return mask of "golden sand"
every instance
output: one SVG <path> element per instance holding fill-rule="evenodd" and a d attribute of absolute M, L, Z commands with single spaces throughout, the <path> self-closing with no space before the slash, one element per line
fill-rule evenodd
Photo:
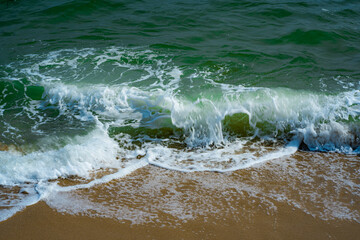
<path fill-rule="evenodd" d="M 145 167 L 123 178 L 88 189 L 79 190 L 74 193 L 61 194 L 54 198 L 73 197 L 86 199 L 96 206 L 101 206 L 110 213 L 101 217 L 93 210 L 68 213 L 72 203 L 52 209 L 43 201 L 31 206 L 0 224 L 0 239 L 158 239 L 360 239 L 360 224 L 354 219 L 338 216 L 332 211 L 331 202 L 353 208 L 350 211 L 359 212 L 359 200 L 357 196 L 346 190 L 341 181 L 329 180 L 339 169 L 333 168 L 340 165 L 342 170 L 349 172 L 359 165 L 357 157 L 342 157 L 338 159 L 325 158 L 332 155 L 319 155 L 307 153 L 298 153 L 290 159 L 284 159 L 270 162 L 261 166 L 225 174 L 210 172 L 184 173 L 166 170 L 152 166 Z M 330 163 L 331 169 L 319 160 L 319 156 Z M 283 200 L 273 197 L 274 193 L 288 198 Z M 353 165 L 347 169 L 342 165 L 347 164 L 353 159 Z M 354 181 L 349 174 L 347 180 Z M 141 216 L 132 220 L 130 217 Z"/>

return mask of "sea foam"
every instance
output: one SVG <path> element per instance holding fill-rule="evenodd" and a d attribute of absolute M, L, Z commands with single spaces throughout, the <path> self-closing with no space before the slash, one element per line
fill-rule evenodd
<path fill-rule="evenodd" d="M 347 89 L 338 93 L 317 92 L 279 88 L 253 87 L 221 83 L 212 79 L 212 75 L 196 68 L 187 71 L 173 62 L 171 57 L 149 50 L 119 48 L 114 47 L 103 50 L 95 49 L 67 49 L 41 55 L 30 55 L 5 67 L 4 96 L 14 100 L 0 104 L 2 138 L 5 142 L 13 143 L 17 146 L 11 151 L 0 151 L 0 183 L 10 189 L 20 186 L 29 196 L 14 192 L 14 201 L 5 202 L 4 219 L 27 205 L 49 198 L 57 192 L 66 192 L 87 188 L 119 178 L 149 164 L 172 170 L 187 172 L 202 171 L 228 172 L 260 165 L 265 162 L 294 154 L 301 146 L 303 150 L 359 154 L 360 149 L 359 130 L 360 91 Z M 71 186 L 59 186 L 56 180 L 71 177 L 81 178 L 81 182 Z M 96 172 L 109 171 L 107 175 L 95 178 Z M 10 98 L 16 95 L 20 98 Z"/>

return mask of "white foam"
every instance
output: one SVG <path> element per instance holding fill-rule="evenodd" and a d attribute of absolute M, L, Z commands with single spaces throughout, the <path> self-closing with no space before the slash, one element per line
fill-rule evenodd
<path fill-rule="evenodd" d="M 173 226 L 194 219 L 201 219 L 207 222 L 207 217 L 230 218 L 238 222 L 253 220 L 257 213 L 262 212 L 275 217 L 283 210 L 283 206 L 287 206 L 311 216 L 317 220 L 344 220 L 360 223 L 360 213 L 355 201 L 360 195 L 360 186 L 357 182 L 360 171 L 353 172 L 354 166 L 358 166 L 358 160 L 349 156 L 345 156 L 321 153 L 312 153 L 308 155 L 303 153 L 296 156 L 260 165 L 246 171 L 231 174 L 195 173 L 184 173 L 149 167 L 143 175 L 133 175 L 121 181 L 114 181 L 106 185 L 99 186 L 95 189 L 75 192 L 58 192 L 46 199 L 47 204 L 59 211 L 75 214 L 82 214 L 90 216 L 113 218 L 130 221 L 134 224 L 151 223 L 162 220 L 161 224 L 168 224 Z"/>
<path fill-rule="evenodd" d="M 359 145 L 350 138 L 356 138 L 359 129 L 349 128 L 347 123 L 340 121 L 346 121 L 351 117 L 357 119 L 360 112 L 359 90 L 352 90 L 355 85 L 347 77 L 336 76 L 333 80 L 343 86 L 346 81 L 348 91 L 335 95 L 330 95 L 285 89 L 277 89 L 237 86 L 217 82 L 213 80 L 214 74 L 208 71 L 193 69 L 195 73 L 185 76 L 182 69 L 173 63 L 171 57 L 147 49 L 111 47 L 103 50 L 89 48 L 83 49 L 68 49 L 57 51 L 42 55 L 32 55 L 19 63 L 10 64 L 10 68 L 16 68 L 11 77 L 15 79 L 20 79 L 25 75 L 33 83 L 45 86 L 49 104 L 57 104 L 65 114 L 73 114 L 81 121 L 90 121 L 94 118 L 92 110 L 101 116 L 118 118 L 118 125 L 123 121 L 134 117 L 133 112 L 140 112 L 144 115 L 146 111 L 151 112 L 150 108 L 156 107 L 171 111 L 171 120 L 174 125 L 185 130 L 187 146 L 194 147 L 225 144 L 227 140 L 224 136 L 222 122 L 225 116 L 237 113 L 244 113 L 248 115 L 254 132 L 262 139 L 266 133 L 257 127 L 259 123 L 270 123 L 275 129 L 270 137 L 276 136 L 282 133 L 285 129 L 290 128 L 294 134 L 315 133 L 330 136 L 326 138 L 331 142 L 333 133 L 340 132 L 335 129 L 343 128 L 342 135 L 343 142 L 339 141 L 331 146 L 324 141 L 312 141 L 316 136 L 302 136 L 311 149 L 328 151 L 353 152 Z M 197 101 L 190 101 L 184 96 L 178 95 L 177 90 L 185 90 L 179 84 L 195 78 L 199 87 L 203 83 L 212 87 L 220 97 L 207 96 L 206 91 L 202 91 Z M 107 75 L 106 68 L 109 64 L 112 70 L 122 69 L 118 80 L 95 85 L 92 81 L 88 82 L 94 72 L 103 72 Z M 133 70 L 141 70 L 147 73 L 135 79 L 127 79 L 123 77 L 124 73 Z M 62 71 L 50 67 L 54 65 L 64 67 Z M 35 110 L 27 109 L 34 113 L 30 117 L 39 115 Z M 143 81 L 147 83 L 131 87 Z M 138 116 L 135 121 L 140 121 Z M 313 127 L 314 131 L 308 130 Z"/>
<path fill-rule="evenodd" d="M 115 179 L 117 179 L 122 178 L 138 169 L 148 165 L 148 162 L 144 160 L 140 160 L 140 161 L 133 162 L 127 166 L 119 169 L 118 171 L 112 174 L 109 174 L 97 179 L 95 179 L 85 184 L 78 184 L 76 185 L 63 187 L 56 184 L 51 184 L 44 186 L 38 187 L 37 189 L 41 194 L 41 199 L 44 199 L 50 195 L 52 191 L 59 192 L 65 192 L 72 191 L 80 189 L 90 188 L 96 185 L 107 183 Z"/>
<path fill-rule="evenodd" d="M 4 221 L 25 208 L 38 202 L 41 198 L 32 185 L 28 184 L 24 184 L 26 185 L 23 185 L 21 191 L 13 193 L 8 193 L 8 195 L 5 199 L 7 200 L 2 199 L 0 207 L 1 207 L 0 212 L 0 221 Z M 11 197 L 9 196 L 12 195 Z"/>
<path fill-rule="evenodd" d="M 118 146 L 116 142 L 110 138 L 104 130 L 96 130 L 87 136 L 75 138 L 73 142 L 57 150 L 53 150 L 33 152 L 25 155 L 17 152 L 0 151 L 0 184 L 5 185 L 10 185 L 27 182 L 37 182 L 41 180 L 55 179 L 59 177 L 64 177 L 74 175 L 84 177 L 88 177 L 90 171 L 104 167 L 115 166 L 117 165 L 116 155 L 118 150 Z"/>
<path fill-rule="evenodd" d="M 123 152 L 123 156 L 129 157 L 131 161 L 122 162 L 117 158 L 119 153 L 119 147 L 117 143 L 107 135 L 106 130 L 99 128 L 85 136 L 75 138 L 72 142 L 57 150 L 41 151 L 29 153 L 24 155 L 18 152 L 0 152 L 0 184 L 11 189 L 12 186 L 20 186 L 23 190 L 14 194 L 12 199 L 6 198 L 1 204 L 5 209 L 0 210 L 0 220 L 4 221 L 27 206 L 34 204 L 41 200 L 45 200 L 49 195 L 53 195 L 57 192 L 64 192 L 93 187 L 93 186 L 126 176 L 128 174 L 148 164 L 146 161 L 136 159 L 138 151 Z M 48 182 L 48 180 L 67 177 L 68 176 L 78 176 L 90 180 L 88 183 L 64 187 L 57 185 L 57 182 Z M 119 169 L 115 173 L 109 174 L 97 179 L 92 179 L 91 174 L 96 170 L 105 168 Z"/>
<path fill-rule="evenodd" d="M 291 141 L 287 146 L 274 149 L 270 152 L 266 152 L 260 148 L 257 152 L 253 152 L 237 153 L 237 151 L 241 151 L 243 149 L 241 142 L 233 143 L 228 145 L 222 149 L 200 149 L 200 150 L 184 152 L 159 146 L 147 149 L 145 157 L 150 164 L 171 170 L 187 172 L 203 171 L 218 172 L 228 172 L 248 168 L 261 163 L 275 159 L 291 155 L 297 151 L 300 143 L 298 139 Z"/>
<path fill-rule="evenodd" d="M 196 70 L 188 77 L 181 67 L 175 66 L 170 56 L 163 56 L 149 50 L 119 48 L 113 47 L 105 50 L 88 49 L 76 50 L 62 50 L 43 55 L 32 55 L 18 63 L 9 65 L 13 70 L 10 80 L 19 80 L 25 77 L 33 84 L 43 86 L 45 90 L 42 101 L 29 101 L 27 106 L 22 106 L 26 116 L 36 122 L 30 132 L 44 138 L 34 143 L 39 145 L 36 151 L 13 152 L 0 152 L 0 184 L 12 186 L 33 183 L 35 192 L 30 199 L 21 204 L 15 204 L 2 213 L 3 220 L 20 209 L 41 199 L 51 198 L 53 194 L 88 188 L 122 177 L 150 163 L 163 168 L 184 172 L 205 171 L 227 172 L 252 167 L 264 162 L 294 154 L 302 141 L 313 151 L 334 151 L 351 154 L 360 152 L 360 143 L 358 138 L 360 131 L 358 124 L 360 112 L 360 90 L 352 90 L 352 83 L 346 85 L 346 92 L 330 95 L 279 88 L 275 89 L 237 86 L 215 82 L 210 72 Z M 63 138 L 56 136 L 45 136 L 46 132 L 36 127 L 61 116 L 82 123 L 91 123 L 95 129 L 87 135 L 66 139 L 66 144 L 49 144 L 45 142 L 62 142 Z M 159 137 L 155 141 L 145 134 L 134 136 L 120 132 L 113 140 L 107 132 L 109 126 L 156 129 L 166 127 L 181 129 L 183 136 Z M 229 136 L 224 130 L 224 118 L 241 112 L 248 116 L 251 136 Z M 71 176 L 85 177 L 90 182 L 73 186 L 61 187 L 55 183 L 49 185 L 48 180 Z M 212 91 L 202 91 L 197 100 L 192 100 L 187 96 L 179 94 L 179 90 L 188 90 L 193 94 L 200 89 L 201 83 L 211 86 Z M 117 172 L 95 180 L 89 177 L 95 170 L 114 167 Z M 39 111 L 49 105 L 60 111 L 59 115 L 51 119 L 46 119 L 46 115 L 41 115 Z M 1 134 L 5 137 L 22 131 L 6 121 L 8 128 Z M 184 141 L 186 147 L 178 149 L 170 147 L 172 141 Z M 270 139 L 274 143 L 274 147 L 266 148 L 261 141 Z M 119 76 L 108 79 L 108 66 Z M 199 83 L 184 87 L 185 81 L 194 81 L 199 79 Z M 125 76 L 138 70 L 136 80 Z M 5 115 L 0 105 L 0 116 Z M 100 80 L 94 83 L 92 78 L 98 79 L 100 75 Z M 341 78 L 335 80 L 343 84 Z M 289 142 L 290 138 L 296 139 Z"/>

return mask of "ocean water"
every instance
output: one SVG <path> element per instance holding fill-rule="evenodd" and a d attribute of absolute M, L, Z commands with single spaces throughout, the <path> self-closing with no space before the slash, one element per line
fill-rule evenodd
<path fill-rule="evenodd" d="M 312 216 L 324 219 L 344 219 L 360 223 L 360 211 L 357 206 L 360 200 L 360 20 L 360 2 L 347 0 L 341 1 L 189 1 L 185 0 L 151 1 L 18 1 L 1 1 L 0 30 L 0 219 L 5 220 L 29 205 L 43 200 L 56 209 L 76 213 L 92 210 L 98 212 L 98 216 L 114 217 L 141 223 L 140 216 L 154 216 L 144 210 L 118 215 L 120 203 L 102 207 L 88 202 L 92 199 L 80 191 L 118 180 L 109 186 L 130 193 L 142 190 L 124 185 L 122 178 L 148 165 L 159 167 L 162 178 L 155 174 L 150 185 L 154 187 L 157 181 L 168 183 L 166 168 L 177 175 L 197 178 L 187 172 L 213 172 L 230 173 L 263 167 L 280 175 L 285 168 L 293 174 L 283 178 L 290 182 L 294 176 L 315 187 L 320 174 L 327 182 L 326 193 L 310 195 L 308 191 L 300 191 L 300 196 L 295 200 L 284 192 L 270 192 L 257 185 L 265 179 L 257 178 L 251 183 L 237 184 L 237 188 L 280 202 L 284 201 Z M 209 174 L 204 179 L 213 179 L 211 189 L 220 191 L 221 176 Z M 198 213 L 173 212 L 165 210 L 182 221 Z M 169 207 L 185 208 L 179 203 L 172 206 L 173 198 L 166 204 L 158 204 L 159 208 Z M 345 191 L 346 201 L 339 196 Z M 300 161 L 305 158 L 313 158 L 313 161 Z M 170 183 L 167 190 L 175 191 Z M 72 194 L 79 194 L 74 201 Z M 299 171 L 298 161 L 303 164 Z M 302 187 L 294 183 L 292 187 Z"/>

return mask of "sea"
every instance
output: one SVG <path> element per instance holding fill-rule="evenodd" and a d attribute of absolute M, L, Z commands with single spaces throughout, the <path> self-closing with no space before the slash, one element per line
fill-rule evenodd
<path fill-rule="evenodd" d="M 237 197 L 251 196 L 270 214 L 276 214 L 278 205 L 284 204 L 320 221 L 345 221 L 360 224 L 360 2 L 353 0 L 197 0 L 120 0 L 1 0 L 0 8 L 0 220 L 5 221 L 28 206 L 42 201 L 55 210 L 70 214 L 109 218 L 139 224 L 152 222 L 166 225 L 171 218 L 174 225 L 212 214 L 221 216 L 224 212 L 235 219 L 242 211 L 231 211 Z M 192 187 L 181 183 L 190 182 L 198 184 Z M 137 185 L 135 179 L 148 179 Z"/>

